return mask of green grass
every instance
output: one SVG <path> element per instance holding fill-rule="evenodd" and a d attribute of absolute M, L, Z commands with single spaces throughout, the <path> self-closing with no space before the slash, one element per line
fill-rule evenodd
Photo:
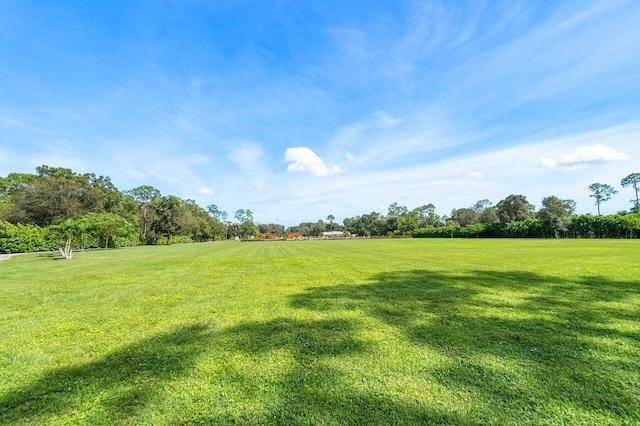
<path fill-rule="evenodd" d="M 213 243 L 86 252 L 67 262 L 48 254 L 19 256 L 0 263 L 0 424 L 9 424 L 451 424 L 640 424 L 640 241 L 574 240 L 360 240 L 303 242 Z"/>

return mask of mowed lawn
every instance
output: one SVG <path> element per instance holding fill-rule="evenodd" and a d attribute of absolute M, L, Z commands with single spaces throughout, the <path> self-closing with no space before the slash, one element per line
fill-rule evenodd
<path fill-rule="evenodd" d="M 0 424 L 364 424 L 640 424 L 640 240 L 388 240 L 210 243 L 85 252 L 68 262 L 50 254 L 22 255 L 0 263 Z"/>

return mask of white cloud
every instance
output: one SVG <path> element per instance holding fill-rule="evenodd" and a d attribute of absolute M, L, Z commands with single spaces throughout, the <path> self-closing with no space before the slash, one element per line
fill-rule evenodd
<path fill-rule="evenodd" d="M 469 178 L 470 177 L 477 180 L 482 180 L 484 179 L 484 175 L 482 173 L 478 172 L 470 172 L 469 174 Z"/>
<path fill-rule="evenodd" d="M 318 156 L 308 147 L 293 147 L 287 149 L 285 153 L 285 161 L 289 163 L 287 171 L 292 172 L 303 172 L 308 173 L 314 176 L 326 176 L 338 174 L 344 172 L 344 170 L 337 166 L 329 167 L 324 163 L 322 159 Z"/>
<path fill-rule="evenodd" d="M 546 139 L 513 147 L 501 148 L 481 153 L 462 153 L 459 157 L 441 159 L 430 163 L 418 162 L 413 165 L 391 164 L 386 167 L 362 167 L 331 179 L 300 180 L 288 179 L 281 182 L 283 198 L 267 199 L 259 215 L 270 215 L 283 223 L 292 224 L 324 217 L 329 213 L 341 218 L 364 214 L 373 210 L 385 213 L 387 206 L 396 201 L 411 208 L 427 203 L 434 203 L 439 214 L 445 214 L 455 208 L 470 206 L 479 199 L 490 199 L 494 204 L 510 194 L 522 194 L 539 209 L 541 199 L 550 195 L 577 201 L 579 213 L 595 212 L 587 187 L 593 181 L 614 184 L 634 170 L 632 162 L 605 162 L 598 168 L 585 168 L 570 174 L 554 169 L 541 168 L 536 162 L 542 152 L 564 153 L 574 152 L 577 146 L 611 145 L 633 158 L 640 158 L 640 145 L 636 143 L 640 135 L 640 122 L 634 122 L 593 132 L 573 134 L 560 138 Z M 607 210 L 611 212 L 629 208 L 628 198 L 619 196 L 607 203 Z M 480 173 L 485 179 L 472 179 L 470 173 Z M 295 218 L 286 216 L 295 211 Z"/>
<path fill-rule="evenodd" d="M 211 196 L 215 195 L 213 190 L 209 188 L 205 187 L 200 187 L 195 190 L 195 193 L 199 195 L 207 196 Z"/>
<path fill-rule="evenodd" d="M 592 146 L 578 146 L 574 152 L 561 154 L 559 159 L 545 158 L 541 158 L 537 163 L 550 168 L 558 168 L 564 170 L 574 170 L 588 164 L 606 162 L 625 160 L 630 159 L 628 154 L 617 151 L 610 147 L 601 144 L 597 144 Z"/>

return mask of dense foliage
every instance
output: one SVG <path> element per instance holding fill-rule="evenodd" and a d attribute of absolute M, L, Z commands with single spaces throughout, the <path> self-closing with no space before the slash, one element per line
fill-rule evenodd
<path fill-rule="evenodd" d="M 453 209 L 449 217 L 437 215 L 435 206 L 430 203 L 412 209 L 394 202 L 388 208 L 386 215 L 376 212 L 345 218 L 342 225 L 334 222 L 335 216 L 329 215 L 326 221 L 304 222 L 286 229 L 282 224 L 257 224 L 250 209 L 238 209 L 230 221 L 228 213 L 211 204 L 204 209 L 193 200 L 184 200 L 174 195 L 163 196 L 158 189 L 146 184 L 123 192 L 117 189 L 108 177 L 75 173 L 69 169 L 43 165 L 36 169 L 36 174 L 12 173 L 0 179 L 0 253 L 43 251 L 61 247 L 69 257 L 77 249 L 135 246 L 141 244 L 166 244 L 234 238 L 241 239 L 274 239 L 292 235 L 321 238 L 328 231 L 343 232 L 347 235 L 366 236 L 460 237 L 467 238 L 491 237 L 514 238 L 636 238 L 640 235 L 638 189 L 640 173 L 633 173 L 621 180 L 621 187 L 631 187 L 635 194 L 630 211 L 608 216 L 574 215 L 576 204 L 571 200 L 563 200 L 553 196 L 545 197 L 539 211 L 522 195 L 511 194 L 496 204 L 484 199 L 467 208 Z M 588 186 L 598 208 L 618 192 L 611 185 L 595 183 Z"/>
<path fill-rule="evenodd" d="M 7 222 L 0 222 L 0 254 L 15 253 L 20 253 L 53 250 L 57 248 L 57 244 L 47 238 L 47 230 L 41 227 L 34 225 L 25 225 L 19 224 L 15 225 Z"/>
<path fill-rule="evenodd" d="M 74 173 L 71 169 L 42 166 L 36 169 L 36 174 L 12 173 L 0 179 L 0 253 L 29 252 L 65 248 L 71 257 L 73 249 L 121 247 L 145 244 L 165 244 L 176 242 L 207 241 L 228 236 L 228 226 L 209 214 L 192 200 L 184 200 L 172 195 L 162 196 L 160 191 L 150 186 L 143 186 L 122 192 L 115 187 L 109 177 Z"/>

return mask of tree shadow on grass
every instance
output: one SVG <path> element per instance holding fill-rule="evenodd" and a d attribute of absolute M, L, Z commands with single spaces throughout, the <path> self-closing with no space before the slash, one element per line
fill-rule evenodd
<path fill-rule="evenodd" d="M 158 335 L 111 353 L 91 363 L 56 369 L 44 374 L 40 379 L 26 386 L 0 396 L 0 423 L 22 421 L 53 422 L 56 417 L 81 415 L 85 423 L 121 423 L 134 416 L 149 403 L 161 383 L 171 380 L 191 368 L 202 349 L 201 343 L 210 333 L 205 325 L 192 325 L 178 328 L 170 332 Z"/>
<path fill-rule="evenodd" d="M 413 345 L 437 351 L 448 361 L 445 366 L 416 366 L 417 371 L 447 387 L 467 393 L 478 406 L 476 421 L 515 423 L 532 421 L 578 423 L 586 417 L 618 422 L 640 421 L 640 334 L 638 330 L 640 311 L 631 301 L 639 297 L 640 283 L 614 281 L 601 277 L 563 279 L 524 272 L 475 271 L 454 274 L 421 270 L 376 275 L 370 283 L 361 285 L 341 285 L 313 288 L 292 298 L 293 307 L 333 313 L 356 310 L 396 329 Z"/>
<path fill-rule="evenodd" d="M 386 394 L 366 391 L 354 386 L 332 362 L 357 357 L 375 350 L 373 345 L 360 337 L 361 329 L 357 322 L 342 318 L 334 319 L 302 320 L 287 318 L 278 318 L 270 321 L 248 323 L 224 330 L 218 337 L 217 345 L 223 349 L 225 354 L 246 356 L 244 365 L 229 363 L 221 365 L 215 375 L 217 382 L 230 382 L 219 392 L 228 399 L 219 413 L 210 413 L 183 419 L 179 423 L 184 425 L 207 424 L 280 424 L 284 425 L 323 424 L 347 425 L 356 424 L 461 424 L 466 422 L 454 414 L 421 404 L 414 400 L 404 401 Z M 271 367 L 272 357 L 282 357 L 287 360 L 285 366 Z M 259 408 L 246 408 L 246 401 L 256 402 Z"/>
<path fill-rule="evenodd" d="M 214 331 L 202 325 L 185 326 L 116 351 L 92 363 L 52 370 L 36 381 L 0 397 L 0 422 L 55 422 L 61 419 L 94 424 L 151 422 L 155 413 L 164 410 L 168 424 L 537 424 L 630 423 L 640 421 L 638 312 L 624 303 L 638 296 L 638 284 L 593 277 L 566 280 L 529 273 L 473 271 L 455 274 L 420 270 L 376 275 L 366 284 L 312 288 L 291 298 L 292 316 L 244 323 Z M 388 337 L 398 343 L 399 359 L 384 359 L 390 347 L 368 337 L 376 325 L 394 330 Z M 428 399 L 434 395 L 453 395 L 453 402 Z M 179 381 L 183 385 L 179 398 L 169 389 Z M 194 390 L 180 380 L 194 373 L 189 382 L 196 382 Z M 619 327 L 620 321 L 637 327 Z M 412 389 L 404 394 L 403 383 Z M 362 376 L 352 370 L 361 367 Z"/>
<path fill-rule="evenodd" d="M 0 396 L 0 423 L 30 422 L 51 424 L 63 421 L 90 424 L 137 424 L 157 422 L 168 424 L 338 424 L 424 423 L 433 424 L 461 423 L 455 416 L 426 408 L 414 402 L 395 399 L 356 389 L 349 384 L 331 361 L 372 351 L 370 343 L 361 339 L 358 325 L 347 319 L 327 319 L 307 320 L 288 318 L 277 318 L 269 321 L 257 321 L 213 331 L 202 325 L 184 327 L 150 338 L 107 355 L 96 361 L 83 365 L 52 370 L 33 383 Z M 197 360 L 213 360 L 214 370 L 208 372 L 209 387 L 183 400 L 188 404 L 201 397 L 209 403 L 198 403 L 185 409 L 165 390 L 193 372 Z M 270 356 L 283 361 L 275 366 L 269 366 Z M 167 413 L 152 418 L 161 410 Z M 197 376 L 206 383 L 201 371 Z"/>

